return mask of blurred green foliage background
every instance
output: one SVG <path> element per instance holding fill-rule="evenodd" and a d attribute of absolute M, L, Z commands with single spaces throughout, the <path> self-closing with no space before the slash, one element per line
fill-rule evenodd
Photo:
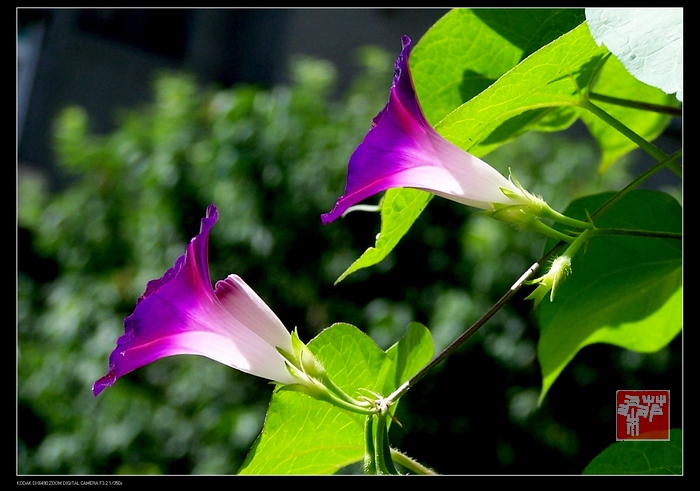
<path fill-rule="evenodd" d="M 272 388 L 264 381 L 200 357 L 166 358 L 129 374 L 94 399 L 90 385 L 108 370 L 108 357 L 147 281 L 161 276 L 183 252 L 210 202 L 217 204 L 221 217 L 210 238 L 211 277 L 216 280 L 237 272 L 268 303 L 289 329 L 297 326 L 305 342 L 334 322 L 349 322 L 368 332 L 383 349 L 398 341 L 410 321 L 423 322 L 431 331 L 438 349 L 444 347 L 488 309 L 542 252 L 544 239 L 475 214 L 473 210 L 436 197 L 389 258 L 377 267 L 353 274 L 335 287 L 332 282 L 372 243 L 379 228 L 379 215 L 356 212 L 324 228 L 318 216 L 330 209 L 344 189 L 347 160 L 386 101 L 394 58 L 376 47 L 357 51 L 364 68 L 341 98 L 336 96 L 336 69 L 326 61 L 298 58 L 291 64 L 292 85 L 267 88 L 251 86 L 203 87 L 186 74 L 165 73 L 154 81 L 154 102 L 138 110 L 121 111 L 117 130 L 102 136 L 91 132 L 89 115 L 78 107 L 66 108 L 55 123 L 54 154 L 69 182 L 58 190 L 40 175 L 20 169 L 18 187 L 17 473 L 22 474 L 234 474 L 261 428 Z M 680 341 L 650 356 L 602 345 L 586 347 L 562 375 L 538 409 L 540 377 L 536 356 L 536 314 L 524 294 L 501 311 L 476 336 L 403 398 L 397 416 L 404 426 L 392 425 L 392 444 L 441 473 L 580 473 L 588 462 L 614 440 L 614 390 L 643 388 L 680 390 Z M 621 162 L 601 177 L 596 173 L 598 154 L 591 140 L 584 136 L 530 133 L 485 158 L 505 175 L 511 166 L 522 184 L 562 211 L 575 197 L 621 187 L 629 181 L 627 163 Z"/>

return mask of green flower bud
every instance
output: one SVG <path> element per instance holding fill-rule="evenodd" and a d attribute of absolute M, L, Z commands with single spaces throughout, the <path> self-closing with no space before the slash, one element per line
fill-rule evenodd
<path fill-rule="evenodd" d="M 550 291 L 550 301 L 553 301 L 555 290 L 563 280 L 571 271 L 571 257 L 564 255 L 555 258 L 548 272 L 544 275 L 536 279 L 526 282 L 528 284 L 536 284 L 540 285 L 525 299 L 530 299 L 535 301 L 535 307 L 537 307 L 546 294 Z"/>

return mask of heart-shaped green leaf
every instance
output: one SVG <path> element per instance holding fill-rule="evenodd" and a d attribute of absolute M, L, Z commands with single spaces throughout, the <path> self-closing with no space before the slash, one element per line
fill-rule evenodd
<path fill-rule="evenodd" d="M 543 301 L 539 308 L 540 339 L 538 345 L 538 356 L 542 370 L 543 384 L 540 400 L 544 398 L 548 390 L 561 372 L 580 349 L 594 343 L 606 343 L 641 352 L 654 352 L 668 344 L 682 329 L 682 261 L 681 240 L 634 236 L 604 235 L 593 237 L 572 259 L 572 272 L 558 289 L 553 302 Z M 646 190 L 637 190 L 626 195 L 595 221 L 596 227 L 681 233 L 681 207 L 675 199 L 664 193 Z M 592 213 L 613 194 L 607 193 L 578 199 L 568 207 L 565 215 L 584 220 L 588 213 Z"/>
<path fill-rule="evenodd" d="M 682 475 L 682 429 L 671 429 L 669 441 L 626 441 L 614 443 L 594 458 L 584 470 L 583 475 Z"/>
<path fill-rule="evenodd" d="M 263 428 L 239 472 L 243 474 L 331 474 L 346 466 L 361 460 L 364 454 L 364 416 L 346 411 L 298 392 L 278 391 L 273 394 Z M 431 360 L 434 350 L 429 331 L 422 325 L 415 323 L 409 325 L 406 335 L 385 353 L 365 334 L 352 325 L 339 323 L 327 328 L 307 345 L 319 359 L 334 382 L 349 394 L 356 396 L 367 393 L 358 389 L 366 389 L 386 396 Z"/>
<path fill-rule="evenodd" d="M 432 124 L 436 124 L 452 111 L 480 93 L 505 73 L 536 51 L 582 23 L 585 18 L 583 9 L 454 9 L 441 18 L 421 39 L 411 54 L 411 68 L 419 101 L 426 117 Z"/>

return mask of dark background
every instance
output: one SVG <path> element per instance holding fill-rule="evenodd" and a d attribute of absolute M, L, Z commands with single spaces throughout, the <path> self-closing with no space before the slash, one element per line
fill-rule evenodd
<path fill-rule="evenodd" d="M 358 68 L 350 52 L 361 45 L 377 45 L 394 52 L 401 47 L 400 37 L 405 34 L 417 39 L 448 10 L 440 9 L 23 9 L 17 10 L 18 28 L 18 158 L 20 165 L 29 164 L 51 171 L 50 127 L 57 112 L 69 103 L 84 107 L 91 117 L 92 127 L 99 134 L 113 129 L 115 108 L 134 107 L 150 99 L 153 74 L 163 68 L 183 70 L 195 74 L 202 83 L 217 83 L 227 86 L 238 83 L 255 83 L 269 86 L 287 81 L 288 61 L 292 55 L 305 54 L 333 61 L 339 71 L 341 92 Z"/>

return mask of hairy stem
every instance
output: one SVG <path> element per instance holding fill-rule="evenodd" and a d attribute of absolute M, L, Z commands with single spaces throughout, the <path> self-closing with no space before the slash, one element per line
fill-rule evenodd
<path fill-rule="evenodd" d="M 374 416 L 369 414 L 366 418 L 364 427 L 365 445 L 365 452 L 363 462 L 363 470 L 365 474 L 370 475 L 376 474 L 375 450 L 374 445 Z"/>
<path fill-rule="evenodd" d="M 400 465 L 410 471 L 416 474 L 427 475 L 438 475 L 435 471 L 411 458 L 396 449 L 391 448 L 391 455 L 394 462 Z"/>
<path fill-rule="evenodd" d="M 534 263 L 528 269 L 495 304 L 471 326 L 448 346 L 429 363 L 386 398 L 387 403 L 390 404 L 396 401 L 421 379 L 434 367 L 440 363 L 459 347 L 467 340 L 511 299 L 520 289 L 526 280 L 528 280 L 540 266 L 541 260 Z"/>
<path fill-rule="evenodd" d="M 386 420 L 387 416 L 379 413 L 376 417 L 376 423 L 374 433 L 374 445 L 376 472 L 377 474 L 388 475 L 394 475 L 398 474 L 393 462 L 388 440 L 388 428 Z"/>

